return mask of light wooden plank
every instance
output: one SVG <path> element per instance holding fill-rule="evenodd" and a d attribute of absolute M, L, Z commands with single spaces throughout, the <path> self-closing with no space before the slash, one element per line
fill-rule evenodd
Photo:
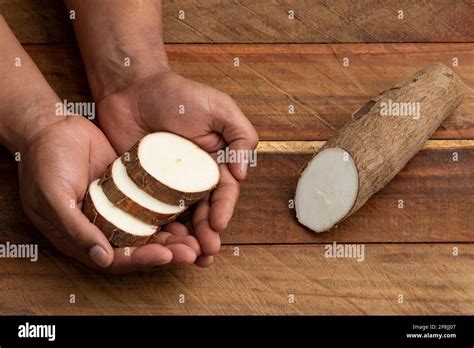
<path fill-rule="evenodd" d="M 266 0 L 260 1 L 245 0 L 233 1 L 209 0 L 205 1 L 189 0 L 163 1 L 164 40 L 170 43 L 280 43 L 291 42 L 295 43 L 376 42 L 473 42 L 474 8 L 472 2 L 459 0 L 405 0 L 375 1 L 366 0 L 358 1 L 340 0 L 308 1 L 285 0 L 279 1 Z M 23 43 L 71 43 L 75 40 L 66 9 L 60 0 L 0 0 L 0 11 Z M 184 11 L 185 19 L 179 20 L 180 11 Z M 294 19 L 289 19 L 289 11 L 294 11 Z M 403 19 L 399 18 L 399 11 L 403 11 Z"/>
<path fill-rule="evenodd" d="M 260 153 L 268 152 L 269 153 L 307 153 L 311 154 L 320 149 L 325 143 L 325 141 L 260 141 L 256 149 Z M 451 149 L 455 150 L 460 148 L 467 149 L 474 148 L 474 140 L 428 140 L 423 147 L 424 150 L 431 149 Z"/>
<path fill-rule="evenodd" d="M 474 139 L 474 44 L 345 44 L 341 45 L 168 45 L 167 49 L 172 67 L 178 72 L 187 77 L 217 88 L 231 95 L 258 130 L 261 140 L 326 140 L 350 120 L 352 113 L 367 102 L 369 98 L 409 77 L 422 67 L 434 61 L 438 61 L 450 65 L 454 56 L 458 58 L 459 66 L 454 68 L 465 84 L 465 95 L 464 102 L 453 115 L 446 120 L 434 135 L 433 139 Z M 61 97 L 73 101 L 91 98 L 79 52 L 74 46 L 53 46 L 33 45 L 26 48 L 48 80 Z M 349 57 L 349 67 L 343 67 L 342 62 L 344 57 Z M 240 58 L 240 67 L 234 67 L 234 57 Z M 288 105 L 294 105 L 294 114 L 288 114 Z"/>
<path fill-rule="evenodd" d="M 289 201 L 293 198 L 300 170 L 312 154 L 312 150 L 300 151 L 297 147 L 294 152 L 258 152 L 256 167 L 250 169 L 248 178 L 242 185 L 240 199 L 229 228 L 222 234 L 222 242 L 232 244 L 265 243 L 326 243 L 334 240 L 352 242 L 474 242 L 474 218 L 474 147 L 453 147 L 444 143 L 445 147 L 429 145 L 415 156 L 402 171 L 383 189 L 371 198 L 363 208 L 330 232 L 315 234 L 296 222 L 294 209 L 289 209 Z M 34 229 L 24 216 L 19 205 L 15 163 L 4 154 L 0 159 L 0 231 L 10 238 L 27 238 Z M 403 200 L 403 209 L 398 208 L 399 200 Z M 453 152 L 457 153 L 458 161 L 453 161 Z"/>
<path fill-rule="evenodd" d="M 474 247 L 470 244 L 449 244 L 427 245 L 422 244 L 394 245 L 366 244 L 364 248 L 364 261 L 360 262 L 353 258 L 325 258 L 325 245 L 271 246 L 239 246 L 240 256 L 234 256 L 234 246 L 225 247 L 212 267 L 205 269 L 191 267 L 151 273 L 120 276 L 105 276 L 76 265 L 68 259 L 61 257 L 54 251 L 44 249 L 37 263 L 21 260 L 8 259 L 0 261 L 0 314 L 80 315 L 85 314 L 130 315 L 194 315 L 217 314 L 223 315 L 288 314 L 336 315 L 363 314 L 439 315 L 444 314 L 471 315 L 474 311 L 474 276 L 472 272 L 474 265 Z M 76 294 L 76 304 L 69 304 L 70 294 Z M 452 256 L 454 246 L 458 248 L 460 256 Z M 180 294 L 185 295 L 185 303 L 179 303 Z M 295 303 L 289 303 L 289 294 L 294 296 Z M 403 295 L 403 304 L 398 303 L 399 295 Z"/>

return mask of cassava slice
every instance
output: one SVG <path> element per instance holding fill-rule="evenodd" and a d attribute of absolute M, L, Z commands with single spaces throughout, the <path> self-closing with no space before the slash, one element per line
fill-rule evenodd
<path fill-rule="evenodd" d="M 128 176 L 126 168 L 123 164 L 121 158 L 118 158 L 110 165 L 107 171 L 101 179 L 99 183 L 108 199 L 117 207 L 144 222 L 153 225 L 161 225 L 166 224 L 172 221 L 187 208 L 185 205 L 180 206 L 167 204 L 153 197 L 137 186 Z"/>
<path fill-rule="evenodd" d="M 205 197 L 217 184 L 219 180 L 219 172 L 218 165 L 209 154 L 192 142 L 177 135 L 165 132 L 158 132 L 147 135 L 134 145 L 130 151 L 122 156 L 122 163 L 126 166 L 128 175 L 140 189 L 163 202 L 174 205 L 191 204 Z"/>
<path fill-rule="evenodd" d="M 374 194 L 389 182 L 421 148 L 445 118 L 453 112 L 461 103 L 463 98 L 462 83 L 453 71 L 441 64 L 432 64 L 419 71 L 410 79 L 385 91 L 355 112 L 352 120 L 321 148 L 305 167 L 298 182 L 295 199 L 297 217 L 300 223 L 317 232 L 326 231 L 355 212 Z M 401 108 L 416 110 L 417 104 L 420 112 L 411 116 L 400 113 Z M 392 107 L 392 115 L 387 115 L 387 105 Z M 397 113 L 395 106 L 399 107 Z"/>
<path fill-rule="evenodd" d="M 150 239 L 160 228 L 155 225 L 151 225 L 146 223 L 123 211 L 115 206 L 107 197 L 99 184 L 99 178 L 90 184 L 85 200 L 83 209 L 84 213 L 89 219 L 93 223 L 106 235 L 111 244 L 120 247 L 140 246 L 146 244 Z"/>

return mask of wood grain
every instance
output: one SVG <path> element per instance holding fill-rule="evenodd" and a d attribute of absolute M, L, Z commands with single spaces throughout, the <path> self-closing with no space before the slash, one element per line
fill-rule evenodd
<path fill-rule="evenodd" d="M 325 258 L 323 245 L 276 246 L 239 246 L 239 256 L 234 256 L 235 247 L 225 246 L 212 267 L 205 269 L 191 268 L 121 276 L 105 276 L 76 265 L 49 248 L 43 248 L 38 261 L 6 259 L 0 262 L 0 314 L 93 315 L 146 315 L 209 314 L 232 315 L 283 314 L 322 314 L 326 315 L 357 314 L 469 314 L 474 313 L 474 277 L 472 271 L 474 264 L 474 249 L 472 244 L 450 244 L 428 245 L 423 244 L 391 245 L 367 244 L 363 247 L 365 256 L 363 263 L 351 258 Z M 70 294 L 75 294 L 76 304 L 69 304 Z M 453 246 L 458 248 L 460 256 L 453 256 Z M 294 295 L 295 303 L 288 303 L 290 293 Z M 185 303 L 179 303 L 180 294 L 185 295 Z M 399 295 L 403 295 L 404 303 L 398 304 Z"/>
<path fill-rule="evenodd" d="M 109 314 L 161 315 L 192 314 L 336 314 L 467 314 L 474 314 L 474 235 L 474 139 L 474 125 L 474 4 L 470 1 L 454 0 L 327 1 L 262 0 L 219 1 L 175 0 L 164 2 L 165 39 L 172 68 L 185 76 L 210 85 L 230 94 L 257 128 L 262 140 L 280 140 L 259 143 L 258 163 L 242 186 L 241 198 L 230 226 L 222 236 L 225 245 L 211 268 L 190 267 L 145 274 L 110 276 L 94 272 L 59 254 L 31 224 L 22 212 L 18 192 L 16 162 L 0 147 L 0 243 L 39 243 L 40 261 L 0 259 L 0 314 L 92 315 Z M 465 102 L 441 127 L 402 172 L 353 216 L 330 233 L 314 234 L 297 223 L 288 202 L 293 196 L 299 169 L 323 143 L 348 121 L 352 112 L 374 95 L 411 75 L 434 60 L 451 66 L 453 57 L 459 58 L 459 67 L 454 68 L 465 84 Z M 23 44 L 38 65 L 60 97 L 73 101 L 91 100 L 85 73 L 67 12 L 61 0 L 0 0 L 0 11 Z M 325 243 L 365 243 L 365 260 L 329 259 L 324 256 Z M 402 44 L 398 42 L 459 42 L 438 44 Z M 186 20 L 177 19 L 179 10 L 185 10 Z M 295 20 L 288 19 L 288 10 L 295 10 Z M 349 67 L 342 67 L 343 57 L 349 58 Z M 404 20 L 397 19 L 399 9 L 404 10 Z M 287 113 L 290 104 L 295 106 L 295 114 Z M 185 294 L 185 304 L 178 303 L 180 294 Z M 403 210 L 397 207 L 400 198 L 405 202 Z M 288 303 L 289 294 L 295 295 L 295 303 Z M 75 295 L 76 304 L 69 303 L 71 293 Z M 204 43 L 255 43 L 211 45 Z M 459 256 L 453 256 L 453 247 L 459 248 Z M 454 151 L 458 153 L 459 161 L 452 161 Z M 404 296 L 404 304 L 398 304 L 399 294 Z M 232 66 L 237 56 L 241 66 Z"/>
<path fill-rule="evenodd" d="M 453 56 L 458 58 L 459 66 L 453 68 L 464 83 L 465 99 L 460 108 L 446 120 L 434 135 L 433 139 L 474 139 L 474 44 L 381 44 L 303 45 L 204 45 L 168 45 L 167 49 L 171 65 L 178 72 L 187 77 L 217 88 L 231 95 L 257 129 L 262 140 L 326 140 L 351 119 L 351 114 L 375 95 L 414 74 L 418 69 L 435 61 L 451 65 Z M 91 99 L 80 55 L 76 47 L 59 45 L 26 45 L 27 50 L 58 94 L 63 98 L 74 101 Z M 349 67 L 342 67 L 343 57 L 349 57 Z M 240 67 L 234 67 L 234 57 L 240 58 Z M 289 105 L 295 106 L 294 114 L 287 113 Z"/>
<path fill-rule="evenodd" d="M 240 199 L 229 228 L 222 235 L 222 241 L 229 244 L 320 243 L 336 241 L 354 242 L 474 242 L 474 185 L 474 143 L 457 141 L 451 146 L 446 141 L 437 146 L 438 141 L 431 141 L 426 148 L 417 154 L 408 164 L 386 187 L 376 194 L 355 214 L 330 232 L 317 234 L 306 229 L 296 221 L 294 209 L 288 208 L 289 200 L 294 198 L 294 192 L 301 168 L 321 144 L 308 144 L 303 152 L 300 146 L 291 151 L 289 144 L 282 153 L 275 147 L 263 145 L 264 150 L 258 153 L 256 168 L 250 168 L 249 176 L 242 186 Z M 26 238 L 37 232 L 30 232 L 35 229 L 28 223 L 19 206 L 16 177 L 15 164 L 5 153 L 0 159 L 0 230 L 9 238 L 21 237 Z M 458 162 L 452 160 L 454 151 L 458 153 Z M 398 209 L 399 199 L 403 200 L 404 208 Z"/>
<path fill-rule="evenodd" d="M 471 1 L 453 0 L 420 0 L 416 1 L 404 0 L 377 1 L 365 0 L 360 1 L 338 0 L 310 1 L 281 0 L 277 1 L 268 0 L 258 1 L 247 0 L 231 1 L 209 0 L 205 1 L 189 0 L 163 1 L 164 40 L 170 43 L 294 43 L 379 42 L 474 42 L 474 7 Z M 0 10 L 22 43 L 71 43 L 75 40 L 66 9 L 60 0 L 0 0 Z M 183 21 L 178 18 L 181 10 L 186 14 Z M 403 10 L 403 20 L 398 18 L 398 10 Z M 294 20 L 288 17 L 290 10 L 294 11 Z"/>
<path fill-rule="evenodd" d="M 474 147 L 458 148 L 425 149 L 418 153 L 408 164 L 388 185 L 375 195 L 355 214 L 330 232 L 317 234 L 311 232 L 296 222 L 294 209 L 288 209 L 289 201 L 293 197 L 300 170 L 313 154 L 307 153 L 259 153 L 257 166 L 251 169 L 248 179 L 243 185 L 239 204 L 229 228 L 222 237 L 226 243 L 311 243 L 338 241 L 380 242 L 449 241 L 474 241 L 474 217 Z M 459 162 L 452 161 L 453 152 L 458 152 Z M 403 200 L 404 208 L 398 209 L 398 200 Z"/>
<path fill-rule="evenodd" d="M 21 43 L 70 43 L 75 42 L 74 30 L 70 22 L 66 8 L 61 0 L 0 0 L 0 13 L 5 19 L 16 36 Z"/>

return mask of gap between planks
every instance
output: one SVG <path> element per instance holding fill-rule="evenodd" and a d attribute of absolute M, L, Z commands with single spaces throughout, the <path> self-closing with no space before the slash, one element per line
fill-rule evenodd
<path fill-rule="evenodd" d="M 326 141 L 259 141 L 257 148 L 257 152 L 268 153 L 313 153 L 322 147 Z M 474 149 L 474 140 L 428 140 L 423 146 L 422 150 L 452 149 L 461 149 L 470 148 Z"/>
<path fill-rule="evenodd" d="M 270 242 L 266 243 L 258 242 L 254 243 L 250 242 L 246 243 L 238 242 L 240 243 L 233 243 L 223 242 L 221 246 L 236 247 L 243 247 L 252 246 L 265 248 L 266 247 L 277 247 L 282 246 L 289 247 L 326 245 L 331 244 L 335 242 L 338 244 L 353 244 L 376 245 L 395 245 L 393 246 L 402 245 L 435 245 L 452 244 L 469 246 L 472 245 L 474 246 L 474 242 L 468 241 L 421 241 L 417 242 L 409 241 L 376 241 L 372 242 L 362 241 L 361 242 L 355 241 L 346 241 L 342 239 L 340 240 L 328 241 L 306 242 L 294 242 L 288 243 L 276 242 L 274 243 Z M 327 231 L 325 232 L 319 232 L 322 233 L 331 233 L 331 231 Z"/>

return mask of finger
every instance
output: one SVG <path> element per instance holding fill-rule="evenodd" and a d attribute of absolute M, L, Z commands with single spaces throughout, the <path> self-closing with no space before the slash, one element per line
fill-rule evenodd
<path fill-rule="evenodd" d="M 162 231 L 168 232 L 173 234 L 182 236 L 185 235 L 189 235 L 190 233 L 189 229 L 183 224 L 178 222 L 173 222 L 163 227 Z"/>
<path fill-rule="evenodd" d="M 229 149 L 234 151 L 239 150 L 243 150 L 247 157 L 250 152 L 256 148 L 258 141 L 258 135 L 255 129 L 250 122 L 245 116 L 235 102 L 228 96 L 226 95 L 215 102 L 212 109 L 215 119 L 212 125 L 214 131 L 222 134 L 224 139 L 229 145 Z M 230 170 L 234 177 L 239 181 L 245 179 L 247 173 L 248 159 L 237 163 L 229 163 Z"/>
<path fill-rule="evenodd" d="M 201 255 L 202 253 L 200 245 L 196 238 L 193 236 L 187 235 L 189 236 L 181 236 L 171 235 L 167 240 L 165 245 L 168 246 L 172 244 L 180 244 L 185 245 L 189 247 L 195 252 L 196 256 L 197 257 Z"/>
<path fill-rule="evenodd" d="M 173 234 L 166 239 L 165 245 L 172 244 L 184 244 L 190 247 L 196 252 L 197 256 L 201 255 L 202 251 L 198 241 L 194 236 L 190 235 L 190 230 L 186 226 L 178 222 L 174 222 L 165 226 L 163 229 L 164 232 L 168 232 Z"/>
<path fill-rule="evenodd" d="M 200 243 L 202 252 L 207 255 L 214 255 L 219 252 L 221 243 L 219 234 L 214 230 L 213 230 L 209 224 L 209 202 L 207 199 L 199 202 L 193 216 L 193 223 L 195 234 Z"/>
<path fill-rule="evenodd" d="M 193 249 L 198 257 L 202 252 L 199 243 L 195 237 L 191 235 L 175 235 L 169 232 L 164 231 L 160 231 L 154 235 L 150 243 L 157 243 L 162 245 L 167 246 L 171 244 L 181 244 L 186 245 Z"/>
<path fill-rule="evenodd" d="M 220 133 L 218 133 L 213 131 L 211 132 L 206 134 L 193 137 L 192 140 L 207 152 L 212 153 L 224 148 L 227 145 L 225 140 Z"/>
<path fill-rule="evenodd" d="M 198 266 L 203 268 L 208 267 L 214 262 L 214 256 L 208 255 L 202 255 L 198 257 L 195 263 Z"/>
<path fill-rule="evenodd" d="M 68 195 L 67 191 L 61 190 L 57 190 L 57 187 L 48 184 L 45 191 L 49 195 L 41 197 L 44 204 L 48 205 L 55 217 L 54 222 L 59 225 L 58 230 L 63 231 L 66 235 L 81 252 L 89 256 L 92 261 L 100 267 L 104 268 L 108 267 L 112 263 L 114 256 L 113 248 L 105 236 L 98 227 L 91 223 L 87 217 L 82 212 L 78 203 L 72 194 Z"/>
<path fill-rule="evenodd" d="M 183 212 L 176 218 L 176 222 L 180 223 L 184 225 L 188 228 L 189 232 L 190 231 L 193 229 L 189 226 L 193 226 L 190 223 L 194 214 L 195 207 L 194 203 L 193 205 L 187 207 L 187 209 Z"/>
<path fill-rule="evenodd" d="M 151 270 L 155 267 L 169 264 L 173 259 L 173 252 L 166 247 L 159 244 L 153 244 L 148 244 L 137 248 L 133 247 L 127 248 L 118 248 L 114 250 L 115 254 L 113 262 L 107 270 L 113 273 L 124 273 L 138 271 L 144 271 Z"/>
<path fill-rule="evenodd" d="M 166 242 L 168 238 L 172 235 L 172 233 L 164 231 L 159 231 L 153 236 L 149 242 L 150 243 L 154 243 L 164 245 L 166 245 Z"/>
<path fill-rule="evenodd" d="M 211 196 L 210 202 L 209 221 L 213 230 L 220 232 L 224 231 L 227 227 L 230 220 L 233 214 L 235 206 L 238 200 L 239 194 L 239 183 L 231 174 L 227 165 L 223 164 L 220 167 L 220 181 Z"/>
<path fill-rule="evenodd" d="M 66 227 L 66 231 L 75 244 L 81 249 L 87 252 L 90 258 L 100 267 L 108 267 L 113 261 L 114 254 L 112 247 L 107 239 L 100 229 L 89 221 L 78 208 L 74 213 L 69 216 L 65 212 L 64 216 L 65 220 L 69 222 L 69 227 Z"/>
<path fill-rule="evenodd" d="M 91 258 L 81 250 L 71 241 L 63 236 L 59 236 L 57 230 L 52 231 L 48 228 L 44 228 L 39 224 L 41 231 L 53 245 L 55 249 L 65 255 L 74 259 L 91 268 L 101 270 L 105 270 L 105 268 L 99 266 L 91 260 Z M 36 223 L 35 219 L 32 219 L 32 221 Z"/>
<path fill-rule="evenodd" d="M 167 247 L 171 250 L 173 250 L 168 247 L 171 245 L 183 244 L 182 245 L 190 247 L 193 251 L 196 257 L 202 254 L 201 248 L 198 241 L 194 236 L 190 235 L 175 235 L 169 232 L 164 231 L 160 231 L 152 238 L 151 243 L 157 243 Z M 176 257 L 179 259 L 181 258 L 181 255 L 176 255 L 175 256 L 173 252 L 173 264 Z M 176 229 L 182 230 L 182 227 L 173 227 Z M 178 249 L 178 253 L 179 251 L 182 249 Z"/>
<path fill-rule="evenodd" d="M 173 255 L 172 264 L 181 265 L 192 265 L 196 260 L 197 256 L 194 250 L 190 247 L 186 245 L 182 244 L 171 244 L 166 247 L 171 251 Z"/>
<path fill-rule="evenodd" d="M 43 180 L 40 184 L 41 190 L 37 191 L 38 202 L 42 208 L 50 212 L 48 219 L 64 237 L 68 238 L 84 255 L 88 255 L 91 260 L 100 267 L 104 268 L 109 266 L 112 262 L 114 256 L 113 249 L 108 240 L 98 227 L 91 223 L 87 217 L 82 213 L 81 208 L 82 204 L 77 201 L 78 196 L 71 187 L 66 185 L 59 179 L 58 181 L 52 180 Z"/>

